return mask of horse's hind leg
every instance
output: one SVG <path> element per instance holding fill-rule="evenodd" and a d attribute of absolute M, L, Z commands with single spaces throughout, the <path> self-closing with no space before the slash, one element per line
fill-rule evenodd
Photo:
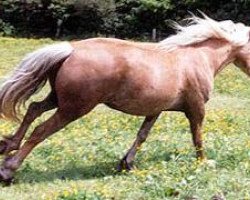
<path fill-rule="evenodd" d="M 35 129 L 31 135 L 18 151 L 12 155 L 7 156 L 2 165 L 0 169 L 0 181 L 2 181 L 6 183 L 10 182 L 13 177 L 14 172 L 19 168 L 23 161 L 28 155 L 32 150 L 33 148 L 43 141 L 48 137 L 61 129 L 71 122 L 77 119 L 83 115 L 88 113 L 95 105 L 86 107 L 83 109 L 78 107 L 74 107 L 74 105 L 70 104 L 73 106 L 71 106 L 66 109 L 62 109 L 59 107 L 58 109 L 49 119 L 38 126 Z"/>
<path fill-rule="evenodd" d="M 13 136 L 6 136 L 5 139 L 0 141 L 0 154 L 7 154 L 13 150 L 15 150 L 19 149 L 19 147 L 24 136 L 27 130 L 33 121 L 38 117 L 44 112 L 53 109 L 57 106 L 57 102 L 56 95 L 53 90 L 43 101 L 39 102 L 35 102 L 31 103 L 28 109 L 20 126 Z"/>
<path fill-rule="evenodd" d="M 137 137 L 132 146 L 124 157 L 120 162 L 117 168 L 118 171 L 122 171 L 123 169 L 128 170 L 129 170 L 133 169 L 133 163 L 136 153 L 138 149 L 146 139 L 147 138 L 150 131 L 150 130 L 156 121 L 160 113 L 158 115 L 152 116 L 147 116 L 144 121 L 137 135 Z"/>

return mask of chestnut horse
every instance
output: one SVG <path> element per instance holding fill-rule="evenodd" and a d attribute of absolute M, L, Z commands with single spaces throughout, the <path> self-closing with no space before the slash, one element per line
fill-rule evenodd
<path fill-rule="evenodd" d="M 204 158 L 201 134 L 202 123 L 205 112 L 204 106 L 208 99 L 213 86 L 214 77 L 229 63 L 233 62 L 246 73 L 250 76 L 250 44 L 249 40 L 250 28 L 240 23 L 234 23 L 230 21 L 215 21 L 205 15 L 201 18 L 197 17 L 191 17 L 191 23 L 184 27 L 177 24 L 173 25 L 179 32 L 158 43 L 144 43 L 104 38 L 97 38 L 74 42 L 65 42 L 49 46 L 38 50 L 26 56 L 19 65 L 13 74 L 0 89 L 0 116 L 15 120 L 20 120 L 20 107 L 36 92 L 43 87 L 48 79 L 52 90 L 42 102 L 34 102 L 30 104 L 20 126 L 14 135 L 7 137 L 0 142 L 0 153 L 5 155 L 0 171 L 0 180 L 7 183 L 12 179 L 15 172 L 34 147 L 71 122 L 87 114 L 98 104 L 102 103 L 112 108 L 132 115 L 145 116 L 145 119 L 132 146 L 118 165 L 118 171 L 123 169 L 130 170 L 133 166 L 133 162 L 137 149 L 146 139 L 151 128 L 162 111 L 179 111 L 184 112 L 190 123 L 193 141 L 199 160 Z M 37 126 L 29 138 L 22 144 L 25 133 L 32 122 L 43 113 L 56 107 L 55 113 L 46 121 Z"/>

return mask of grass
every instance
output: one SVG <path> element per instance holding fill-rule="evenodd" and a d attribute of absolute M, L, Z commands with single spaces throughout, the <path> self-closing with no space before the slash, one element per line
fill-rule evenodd
<path fill-rule="evenodd" d="M 207 106 L 204 127 L 204 143 L 208 159 L 207 163 L 198 163 L 195 158 L 195 154 L 192 144 L 188 123 L 183 114 L 171 112 L 162 114 L 152 130 L 150 137 L 140 150 L 136 159 L 137 170 L 129 173 L 116 173 L 115 168 L 119 160 L 125 153 L 130 146 L 143 119 L 143 118 L 126 115 L 109 109 L 103 106 L 98 107 L 88 115 L 71 124 L 45 141 L 34 150 L 26 160 L 16 175 L 16 183 L 8 187 L 0 187 L 0 200 L 71 200 L 94 199 L 127 199 L 131 200 L 162 199 L 215 199 L 221 197 L 231 200 L 240 199 L 250 199 L 250 97 L 250 80 L 232 65 L 222 72 L 216 79 L 214 93 Z M 10 72 L 15 64 L 27 53 L 45 44 L 52 43 L 49 39 L 43 40 L 0 38 L 0 74 L 3 80 L 6 74 Z M 0 135 L 12 133 L 18 126 L 8 121 L 0 120 Z M 46 119 L 51 112 L 40 117 L 30 129 L 30 131 L 38 124 Z M 42 98 L 47 92 L 45 88 L 36 98 Z"/>

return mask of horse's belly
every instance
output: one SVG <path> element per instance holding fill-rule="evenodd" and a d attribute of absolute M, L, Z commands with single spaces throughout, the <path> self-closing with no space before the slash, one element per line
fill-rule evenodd
<path fill-rule="evenodd" d="M 105 104 L 110 107 L 117 110 L 121 111 L 128 114 L 135 115 L 148 116 L 156 114 L 171 107 L 171 106 L 173 103 L 173 101 L 170 101 L 170 99 L 164 101 L 164 100 L 157 99 L 159 100 L 143 99 L 122 99 L 124 100 L 119 100 L 113 101 L 106 103 Z"/>

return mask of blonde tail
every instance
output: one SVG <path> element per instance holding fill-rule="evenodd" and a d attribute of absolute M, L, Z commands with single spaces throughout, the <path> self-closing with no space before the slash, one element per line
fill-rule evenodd
<path fill-rule="evenodd" d="M 33 94 L 43 87 L 47 80 L 49 71 L 60 62 L 64 61 L 73 51 L 73 47 L 67 42 L 63 42 L 61 43 L 47 46 L 31 53 L 26 56 L 17 67 L 12 76 L 5 82 L 0 90 L 0 112 L 1 116 L 14 120 L 19 120 L 20 112 L 20 108 L 30 97 Z"/>

